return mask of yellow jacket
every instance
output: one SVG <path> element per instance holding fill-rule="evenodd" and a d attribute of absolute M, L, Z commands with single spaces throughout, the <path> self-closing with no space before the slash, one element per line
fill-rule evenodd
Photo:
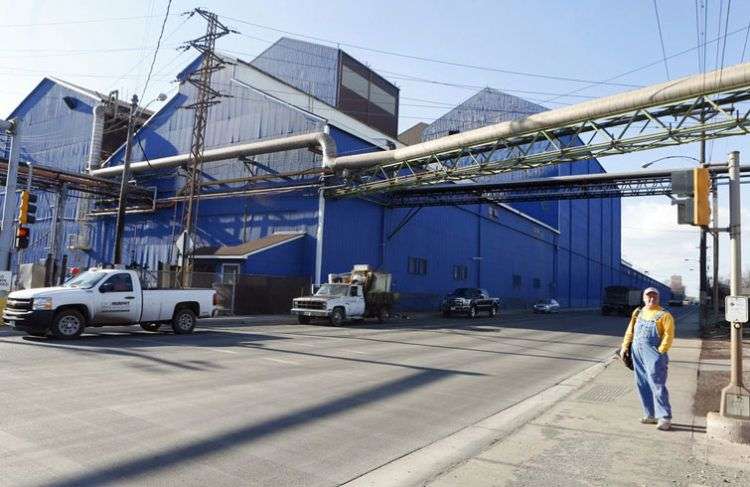
<path fill-rule="evenodd" d="M 665 312 L 656 322 L 656 328 L 661 340 L 658 350 L 659 353 L 666 353 L 670 348 L 674 339 L 675 329 L 675 324 L 673 316 L 669 312 Z M 637 320 L 637 310 L 633 312 L 622 343 L 622 349 L 627 349 L 633 340 L 635 324 Z M 659 305 L 651 308 L 645 307 L 641 308 L 640 313 L 641 317 L 646 320 L 652 320 L 659 312 L 664 311 Z"/>

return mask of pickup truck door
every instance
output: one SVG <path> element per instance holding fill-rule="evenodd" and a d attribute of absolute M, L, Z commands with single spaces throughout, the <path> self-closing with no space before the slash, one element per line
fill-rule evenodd
<path fill-rule="evenodd" d="M 123 272 L 111 275 L 98 287 L 93 323 L 98 324 L 128 324 L 137 323 L 140 317 L 141 302 L 140 297 L 140 288 L 134 290 L 134 284 L 130 273 Z"/>
<path fill-rule="evenodd" d="M 358 286 L 351 286 L 349 292 L 349 297 L 347 298 L 348 314 L 350 316 L 360 316 L 364 315 L 365 309 L 365 300 L 362 294 L 362 287 Z"/>
<path fill-rule="evenodd" d="M 488 293 L 485 290 L 481 289 L 477 291 L 476 299 L 477 307 L 482 310 L 487 310 L 490 308 L 491 304 Z"/>

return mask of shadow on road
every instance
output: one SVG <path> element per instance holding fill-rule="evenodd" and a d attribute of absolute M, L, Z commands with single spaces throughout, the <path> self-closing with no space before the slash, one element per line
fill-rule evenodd
<path fill-rule="evenodd" d="M 113 483 L 132 483 L 141 476 L 173 469 L 181 465 L 201 460 L 208 456 L 245 445 L 274 434 L 320 420 L 333 417 L 363 405 L 369 405 L 387 400 L 392 397 L 421 388 L 454 375 L 454 372 L 437 369 L 426 369 L 405 377 L 354 393 L 349 396 L 279 416 L 264 422 L 252 424 L 218 434 L 206 440 L 198 440 L 157 453 L 152 453 L 129 459 L 124 459 L 113 465 L 46 484 L 50 487 L 74 487 L 102 485 Z"/>
<path fill-rule="evenodd" d="M 74 351 L 83 355 L 104 355 L 134 358 L 177 369 L 193 371 L 202 371 L 221 368 L 221 366 L 212 362 L 203 360 L 175 361 L 139 352 L 153 348 L 178 347 L 211 348 L 232 347 L 252 343 L 287 339 L 283 337 L 251 333 L 231 333 L 207 330 L 201 330 L 189 335 L 177 335 L 165 333 L 150 333 L 146 332 L 116 333 L 99 332 L 92 334 L 86 334 L 74 340 L 57 340 L 50 338 L 44 338 L 23 336 L 19 339 L 0 339 L 0 343 Z"/>

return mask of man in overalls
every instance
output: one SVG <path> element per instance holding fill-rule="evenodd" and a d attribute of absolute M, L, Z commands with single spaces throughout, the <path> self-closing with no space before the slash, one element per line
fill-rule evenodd
<path fill-rule="evenodd" d="M 668 391 L 666 385 L 669 359 L 667 353 L 673 342 L 675 328 L 674 317 L 659 305 L 659 292 L 656 288 L 650 287 L 643 292 L 644 307 L 636 309 L 633 313 L 623 340 L 620 355 L 624 354 L 632 343 L 631 351 L 636 385 L 642 404 L 644 416 L 640 421 L 645 424 L 657 424 L 658 430 L 670 430 L 672 417 Z"/>

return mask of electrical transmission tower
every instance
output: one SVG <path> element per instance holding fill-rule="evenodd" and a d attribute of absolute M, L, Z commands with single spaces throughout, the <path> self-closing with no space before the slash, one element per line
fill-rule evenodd
<path fill-rule="evenodd" d="M 189 195 L 184 210 L 183 227 L 182 256 L 180 268 L 180 281 L 184 287 L 189 286 L 192 258 L 195 227 L 197 219 L 197 207 L 196 200 L 199 196 L 200 186 L 200 171 L 199 167 L 202 163 L 209 108 L 220 102 L 219 98 L 227 96 L 211 86 L 212 75 L 226 66 L 228 62 L 216 55 L 215 48 L 216 40 L 230 33 L 237 33 L 222 24 L 215 13 L 197 8 L 187 14 L 191 16 L 197 14 L 207 20 L 206 34 L 185 44 L 184 49 L 194 48 L 201 53 L 202 60 L 201 67 L 192 73 L 186 80 L 197 89 L 195 102 L 185 107 L 194 110 L 194 123 L 191 146 L 190 159 L 187 165 L 187 179 L 185 189 Z"/>

